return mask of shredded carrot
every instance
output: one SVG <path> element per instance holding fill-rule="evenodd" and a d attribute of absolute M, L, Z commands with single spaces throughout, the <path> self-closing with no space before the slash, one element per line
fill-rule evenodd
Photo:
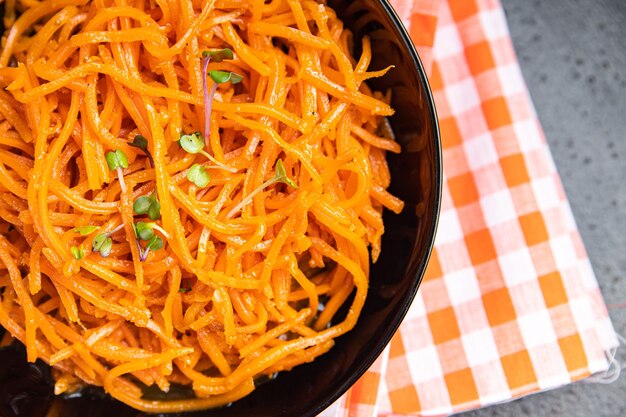
<path fill-rule="evenodd" d="M 401 152 L 400 143 L 377 133 L 392 113 L 388 94 L 372 93 L 363 81 L 386 75 L 392 68 L 368 72 L 371 55 L 370 40 L 363 38 L 360 58 L 350 56 L 350 35 L 325 1 L 271 0 L 179 0 L 129 3 L 106 0 L 8 0 L 5 5 L 3 48 L 0 61 L 0 325 L 26 345 L 28 361 L 42 359 L 58 370 L 55 392 L 60 393 L 88 384 L 102 386 L 111 396 L 139 410 L 152 413 L 183 412 L 228 404 L 253 392 L 256 379 L 309 362 L 331 349 L 335 338 L 353 329 L 367 297 L 370 262 L 378 259 L 383 231 L 382 208 L 400 213 L 404 203 L 387 191 L 390 181 L 385 152 Z M 232 59 L 210 60 L 207 69 L 236 73 L 242 80 L 215 85 L 211 112 L 204 108 L 203 91 L 215 82 L 203 71 L 203 51 L 232 50 Z M 189 386 L 190 397 L 171 401 L 144 399 L 137 381 L 167 391 L 172 383 Z M 193 153 L 176 142 L 199 131 L 204 153 Z M 157 217 L 137 209 L 139 199 L 158 200 Z M 148 246 L 139 228 L 148 226 L 163 245 Z M 339 321 L 335 313 L 350 301 L 347 317 Z M 144 150 L 132 145 L 142 135 Z M 202 184 L 191 174 L 204 175 Z"/>

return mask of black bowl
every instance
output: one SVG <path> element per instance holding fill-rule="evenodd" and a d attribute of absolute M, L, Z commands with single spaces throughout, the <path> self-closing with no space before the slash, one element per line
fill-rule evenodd
<path fill-rule="evenodd" d="M 280 374 L 275 380 L 261 385 L 250 395 L 225 408 L 204 411 L 190 414 L 199 417 L 310 417 L 316 415 L 335 401 L 367 370 L 389 342 L 405 315 L 418 289 L 432 249 L 440 207 L 441 183 L 441 148 L 435 108 L 424 69 L 407 33 L 387 0 L 328 1 L 354 35 L 355 56 L 359 56 L 360 39 L 367 34 L 372 40 L 372 70 L 381 69 L 391 64 L 396 67 L 384 77 L 370 81 L 373 90 L 392 90 L 392 105 L 396 112 L 390 119 L 391 126 L 403 150 L 401 154 L 388 156 L 392 177 L 391 191 L 407 203 L 401 215 L 385 213 L 386 230 L 379 261 L 372 266 L 369 294 L 358 323 L 352 331 L 336 340 L 336 345 L 327 353 L 313 362 Z M 15 415 L 11 407 L 21 416 L 36 417 L 44 415 L 47 401 L 55 401 L 56 415 L 66 417 L 139 416 L 137 412 L 96 392 L 92 395 L 85 394 L 80 398 L 50 398 L 49 378 L 43 368 L 25 364 L 19 353 L 9 350 L 9 355 L 0 358 L 0 415 Z"/>

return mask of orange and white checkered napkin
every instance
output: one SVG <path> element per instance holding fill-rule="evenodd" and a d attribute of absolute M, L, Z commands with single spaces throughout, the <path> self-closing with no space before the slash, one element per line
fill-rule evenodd
<path fill-rule="evenodd" d="M 605 352 L 617 346 L 612 326 L 549 150 L 533 108 L 512 45 L 503 10 L 498 0 L 391 0 L 407 27 L 429 72 L 439 118 L 443 146 L 444 184 L 441 214 L 435 248 L 420 290 L 407 316 L 387 350 L 355 386 L 320 416 L 327 417 L 391 417 L 443 415 L 508 400 L 536 391 L 553 388 L 608 369 Z"/>

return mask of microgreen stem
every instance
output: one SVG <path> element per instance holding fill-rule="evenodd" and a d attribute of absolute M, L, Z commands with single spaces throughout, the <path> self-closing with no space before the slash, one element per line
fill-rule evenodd
<path fill-rule="evenodd" d="M 203 58 L 203 75 L 204 109 L 205 116 L 204 137 L 206 141 L 209 137 L 210 133 L 211 115 L 213 98 L 217 88 L 218 83 L 214 83 L 211 88 L 210 93 L 208 87 L 207 76 L 208 66 L 212 56 L 208 55 Z"/>
<path fill-rule="evenodd" d="M 156 230 L 158 230 L 162 235 L 168 239 L 170 238 L 169 234 L 161 227 L 154 223 L 152 223 L 151 227 Z"/>
<path fill-rule="evenodd" d="M 236 173 L 237 169 L 233 167 L 226 165 L 218 160 L 208 153 L 203 150 L 199 152 L 206 157 L 218 167 L 229 172 Z M 206 166 L 206 168 L 213 168 L 210 166 Z"/>
<path fill-rule="evenodd" d="M 122 223 L 109 232 L 106 233 L 107 236 L 110 236 L 115 233 L 124 228 L 124 224 Z"/>
<path fill-rule="evenodd" d="M 219 82 L 211 76 L 213 83 L 209 92 L 208 83 L 208 66 L 212 58 L 217 62 L 220 62 L 225 59 L 233 59 L 233 52 L 227 48 L 219 51 L 207 51 L 203 52 L 203 73 L 203 90 L 204 108 L 205 122 L 204 126 L 203 139 L 205 146 L 207 145 L 210 137 L 211 120 L 212 106 L 214 98 Z M 237 169 L 226 165 L 216 160 L 213 156 L 202 150 L 199 152 L 205 156 L 219 167 L 227 171 L 235 173 Z M 237 79 L 233 78 L 237 74 L 233 75 L 231 74 L 229 78 L 233 84 L 237 83 L 241 81 L 241 77 L 237 75 Z"/>
<path fill-rule="evenodd" d="M 126 193 L 127 189 L 123 175 L 123 173 L 122 168 L 118 168 L 116 169 L 122 193 Z"/>
<path fill-rule="evenodd" d="M 248 195 L 242 199 L 242 201 L 238 204 L 228 213 L 226 217 L 229 218 L 251 202 L 255 195 L 256 195 L 264 189 L 276 183 L 281 182 L 293 188 L 298 188 L 298 187 L 295 181 L 288 177 L 286 170 L 283 163 L 281 159 L 277 159 L 275 167 L 275 173 L 273 177 L 266 181 L 260 186 L 254 190 Z"/>
<path fill-rule="evenodd" d="M 138 245 L 140 254 L 140 261 L 143 262 L 146 260 L 151 250 L 160 250 L 163 246 L 163 242 L 158 236 L 154 235 L 148 240 L 143 251 L 142 250 L 138 240 L 137 241 Z"/>
<path fill-rule="evenodd" d="M 139 239 L 137 239 L 136 242 L 139 254 L 140 261 L 143 262 L 147 259 L 147 250 L 145 254 L 144 255 L 144 251 L 140 244 Z"/>
<path fill-rule="evenodd" d="M 278 180 L 276 177 L 272 177 L 250 193 L 241 200 L 239 204 L 238 204 L 232 209 L 228 213 L 226 217 L 227 219 L 230 218 L 244 207 L 251 203 L 254 197 L 266 188 L 278 182 Z"/>
<path fill-rule="evenodd" d="M 148 142 L 146 138 L 144 136 L 140 135 L 136 135 L 133 140 L 133 141 L 129 143 L 129 145 L 137 148 L 142 150 L 144 152 L 148 159 L 151 167 L 154 168 L 154 161 L 152 156 L 148 150 L 147 148 L 148 146 Z"/>
<path fill-rule="evenodd" d="M 230 167 L 218 161 L 212 156 L 207 152 L 203 149 L 206 145 L 206 141 L 201 132 L 195 132 L 197 133 L 185 134 L 181 134 L 179 141 L 179 145 L 187 152 L 193 154 L 199 154 L 204 155 L 208 159 L 216 164 L 216 167 L 226 170 L 230 172 L 237 172 L 237 168 Z"/>

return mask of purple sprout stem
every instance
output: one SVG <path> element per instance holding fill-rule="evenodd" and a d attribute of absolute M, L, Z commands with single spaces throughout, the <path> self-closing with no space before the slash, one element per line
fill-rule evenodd
<path fill-rule="evenodd" d="M 214 82 L 209 92 L 207 77 L 208 65 L 210 61 L 210 56 L 203 57 L 203 82 L 204 104 L 205 121 L 204 134 L 205 146 L 209 140 L 211 121 L 212 105 L 214 98 L 218 83 Z M 203 150 L 201 153 L 221 168 L 231 172 L 237 172 L 237 169 L 228 166 L 218 161 L 212 156 Z"/>
<path fill-rule="evenodd" d="M 206 56 L 203 60 L 203 82 L 204 104 L 205 121 L 204 134 L 205 141 L 208 140 L 210 133 L 211 116 L 213 99 L 217 88 L 217 83 L 214 83 L 211 88 L 210 93 L 209 91 L 207 78 L 208 67 L 210 60 L 210 56 Z"/>
<path fill-rule="evenodd" d="M 219 161 L 211 155 L 206 152 L 207 151 L 201 150 L 199 153 L 203 155 L 208 159 L 216 165 L 214 166 L 208 166 L 205 168 L 217 168 L 225 170 L 233 173 L 237 172 L 237 168 L 231 167 Z"/>
<path fill-rule="evenodd" d="M 218 85 L 218 83 L 213 83 L 213 84 L 206 100 L 205 101 L 205 134 L 204 132 L 205 141 L 208 141 L 210 136 L 210 130 L 211 120 L 212 106 L 214 98 Z"/>
<path fill-rule="evenodd" d="M 144 254 L 144 251 L 140 244 L 139 239 L 136 239 L 136 243 L 138 248 L 140 258 L 140 262 L 144 262 L 147 258 L 148 253 L 148 249 Z"/>
<path fill-rule="evenodd" d="M 150 248 L 146 248 L 144 252 L 140 256 L 140 260 L 141 262 L 145 262 L 147 259 L 149 252 L 150 252 Z"/>
<path fill-rule="evenodd" d="M 111 237 L 110 236 L 123 228 L 124 228 L 124 223 L 123 223 L 119 225 L 112 230 L 110 232 L 106 233 L 107 237 Z"/>
<path fill-rule="evenodd" d="M 144 150 L 145 153 L 149 161 L 151 168 L 153 168 L 155 167 L 154 160 L 151 154 L 146 150 Z"/>

